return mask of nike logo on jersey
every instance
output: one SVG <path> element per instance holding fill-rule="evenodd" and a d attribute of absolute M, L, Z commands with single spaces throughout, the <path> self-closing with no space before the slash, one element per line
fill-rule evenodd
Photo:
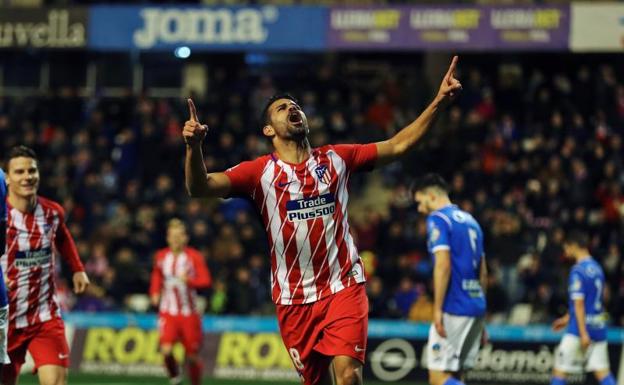
<path fill-rule="evenodd" d="M 58 356 L 59 359 L 63 360 L 68 358 L 69 356 L 69 354 L 63 354 L 59 353 Z"/>
<path fill-rule="evenodd" d="M 355 351 L 358 352 L 362 352 L 366 350 L 364 348 L 360 348 L 359 345 L 356 345 L 355 347 Z"/>
<path fill-rule="evenodd" d="M 278 187 L 284 187 L 294 182 L 292 181 L 288 181 L 286 182 L 278 182 Z"/>

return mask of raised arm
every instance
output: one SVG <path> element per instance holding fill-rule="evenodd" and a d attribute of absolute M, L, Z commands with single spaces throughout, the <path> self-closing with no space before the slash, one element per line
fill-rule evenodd
<path fill-rule="evenodd" d="M 402 129 L 390 139 L 376 143 L 377 146 L 378 158 L 377 164 L 384 164 L 389 163 L 397 159 L 413 148 L 418 141 L 427 131 L 433 123 L 445 101 L 454 98 L 457 93 L 461 90 L 461 83 L 454 76 L 455 69 L 458 61 L 458 57 L 454 56 L 448 70 L 443 79 L 438 92 L 435 98 L 423 112 L 411 123 Z"/>
<path fill-rule="evenodd" d="M 185 169 L 185 183 L 188 194 L 193 197 L 224 197 L 230 192 L 230 179 L 223 173 L 212 173 L 208 174 L 205 166 L 201 147 L 208 130 L 208 126 L 200 124 L 197 114 L 195 106 L 192 99 L 188 99 L 190 118 L 185 123 L 183 130 L 183 137 L 186 144 Z"/>

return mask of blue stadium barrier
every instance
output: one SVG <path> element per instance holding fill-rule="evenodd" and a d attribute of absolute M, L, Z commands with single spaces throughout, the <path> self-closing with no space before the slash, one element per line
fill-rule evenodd
<path fill-rule="evenodd" d="M 103 327 L 110 327 L 118 329 L 130 326 L 134 326 L 144 329 L 152 329 L 157 327 L 157 316 L 153 314 L 109 313 L 89 313 L 73 312 L 64 314 L 65 321 L 76 328 Z M 269 332 L 278 332 L 276 317 L 244 316 L 222 316 L 204 315 L 203 320 L 203 327 L 205 332 L 224 332 L 239 331 L 252 333 Z M 536 341 L 549 342 L 558 341 L 561 337 L 562 333 L 551 332 L 549 325 L 514 326 L 508 325 L 488 325 L 487 329 L 492 341 L 532 342 Z M 429 331 L 429 324 L 395 320 L 384 320 L 372 319 L 369 323 L 369 338 L 391 338 L 396 337 L 418 339 L 426 339 Z M 608 342 L 618 344 L 624 343 L 624 328 L 611 327 L 608 332 Z"/>

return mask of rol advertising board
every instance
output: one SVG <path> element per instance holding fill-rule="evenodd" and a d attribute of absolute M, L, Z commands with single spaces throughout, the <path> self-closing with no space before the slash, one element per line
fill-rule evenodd
<path fill-rule="evenodd" d="M 19 49 L 26 48 L 49 49 L 63 49 L 86 48 L 88 40 L 87 30 L 88 8 L 77 7 L 67 8 L 51 8 L 35 9 L 14 7 L 0 9 L 0 48 L 8 48 Z"/>
<path fill-rule="evenodd" d="M 71 314 L 66 322 L 75 328 L 71 345 L 71 370 L 89 373 L 164 376 L 155 316 L 129 317 L 122 315 L 84 315 Z M 205 316 L 203 342 L 200 354 L 207 377 L 278 381 L 299 379 L 289 355 L 283 344 L 274 318 L 219 317 Z M 534 385 L 548 383 L 554 360 L 555 349 L 561 336 L 550 332 L 548 327 L 522 327 L 488 326 L 492 341 L 480 349 L 475 369 L 465 374 L 468 383 L 491 384 L 521 384 Z M 389 382 L 398 381 L 426 382 L 427 374 L 425 346 L 429 325 L 398 321 L 371 320 L 364 373 L 365 378 Z M 623 329 L 612 329 L 609 333 L 609 352 L 612 370 L 616 375 L 621 368 Z M 570 384 L 585 384 L 586 376 L 570 376 Z M 175 345 L 173 354 L 181 361 L 184 353 L 181 345 Z"/>
<path fill-rule="evenodd" d="M 164 376 L 163 358 L 159 351 L 158 330 L 127 327 L 116 329 L 105 327 L 94 327 L 86 329 L 79 329 L 75 332 L 72 345 L 71 369 L 83 373 L 87 373 Z M 202 347 L 199 355 L 203 360 L 204 371 L 208 376 L 221 378 L 284 380 L 296 380 L 298 376 L 292 365 L 291 360 L 283 344 L 279 333 L 254 333 L 239 331 L 235 332 L 204 333 Z M 174 355 L 180 363 L 183 359 L 184 353 L 182 345 L 178 344 L 174 346 Z"/>
<path fill-rule="evenodd" d="M 402 49 L 477 50 L 566 50 L 568 46 L 569 24 L 569 6 L 534 6 L 530 7 L 508 6 L 497 7 L 446 5 L 434 6 L 423 5 L 421 6 L 367 7 L 332 7 L 329 16 L 328 47 L 338 49 Z"/>
<path fill-rule="evenodd" d="M 319 50 L 325 47 L 325 17 L 327 9 L 319 7 L 278 7 L 274 6 L 254 7 L 165 7 L 116 6 L 92 6 L 90 10 L 90 47 L 99 50 L 124 50 L 128 49 L 151 50 L 167 50 L 186 45 L 192 49 L 217 51 L 238 50 Z"/>

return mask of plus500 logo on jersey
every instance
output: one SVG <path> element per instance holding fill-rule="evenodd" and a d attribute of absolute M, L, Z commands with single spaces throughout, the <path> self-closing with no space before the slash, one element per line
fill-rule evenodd
<path fill-rule="evenodd" d="M 42 248 L 44 249 L 25 251 L 17 251 L 15 255 L 15 259 L 14 263 L 16 267 L 21 268 L 27 268 L 39 266 L 49 263 L 51 259 L 52 252 L 51 248 Z"/>
<path fill-rule="evenodd" d="M 288 221 L 289 220 L 293 222 L 313 219 L 332 214 L 335 212 L 335 200 L 333 195 L 329 193 L 318 196 L 295 200 L 291 200 L 286 203 Z"/>

